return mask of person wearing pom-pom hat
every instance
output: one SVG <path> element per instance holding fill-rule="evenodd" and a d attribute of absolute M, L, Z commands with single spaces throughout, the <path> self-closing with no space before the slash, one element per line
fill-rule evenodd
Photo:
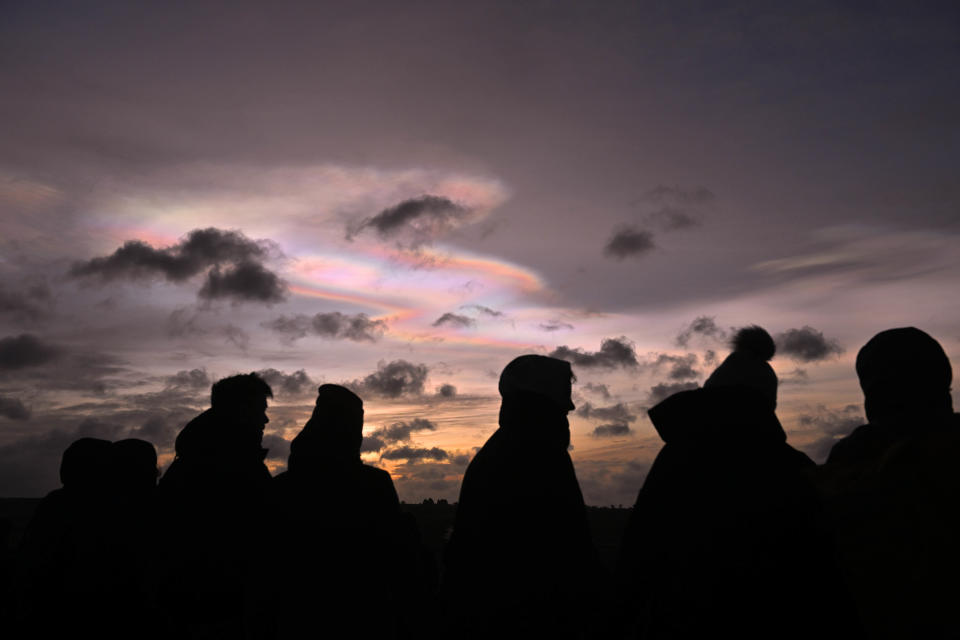
<path fill-rule="evenodd" d="M 847 633 L 856 629 L 855 622 L 838 623 L 829 603 L 836 586 L 828 561 L 830 541 L 817 530 L 821 503 L 804 473 L 815 464 L 804 454 L 790 447 L 776 414 L 777 376 L 768 362 L 775 353 L 775 343 L 763 328 L 752 326 L 739 330 L 732 341 L 733 351 L 699 388 L 676 393 L 649 410 L 650 419 L 665 443 L 652 466 L 636 502 L 623 542 L 618 573 L 624 611 L 637 635 L 646 638 L 700 638 L 730 635 L 740 638 L 821 637 L 841 628 Z"/>

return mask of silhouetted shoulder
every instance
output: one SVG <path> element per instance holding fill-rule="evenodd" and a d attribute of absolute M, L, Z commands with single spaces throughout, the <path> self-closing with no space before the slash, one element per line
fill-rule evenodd
<path fill-rule="evenodd" d="M 862 461 L 874 456 L 882 450 L 883 446 L 877 433 L 877 429 L 867 424 L 858 427 L 847 436 L 837 441 L 832 447 L 825 464 L 832 464 L 839 463 L 843 464 Z"/>
<path fill-rule="evenodd" d="M 360 473 L 364 483 L 370 488 L 372 495 L 381 506 L 399 509 L 399 499 L 390 474 L 385 470 L 367 465 L 362 465 Z"/>

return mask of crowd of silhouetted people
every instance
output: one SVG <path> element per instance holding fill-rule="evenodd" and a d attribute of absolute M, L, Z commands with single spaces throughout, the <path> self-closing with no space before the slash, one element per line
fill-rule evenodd
<path fill-rule="evenodd" d="M 736 333 L 730 354 L 699 388 L 678 392 L 648 410 L 663 445 L 638 493 L 614 568 L 602 565 L 594 548 L 583 498 L 568 449 L 573 373 L 569 362 L 539 355 L 520 355 L 501 374 L 499 427 L 472 459 L 463 478 L 455 521 L 441 558 L 424 547 L 414 517 L 403 511 L 389 473 L 361 462 L 363 402 L 352 390 L 331 383 L 320 386 L 312 416 L 292 442 L 286 471 L 271 477 L 261 442 L 271 387 L 255 374 L 231 376 L 212 385 L 211 407 L 189 422 L 176 437 L 175 458 L 160 480 L 154 445 L 141 440 L 78 439 L 62 454 L 61 486 L 40 502 L 7 574 L 3 625 L 12 637 L 187 638 L 627 638 L 650 639 L 750 638 L 960 638 L 960 481 L 960 424 L 951 404 L 951 364 L 938 342 L 916 328 L 891 329 L 874 336 L 855 359 L 868 422 L 835 443 L 824 466 L 789 445 L 776 413 L 778 378 L 768 363 L 776 347 L 764 329 L 751 326 Z"/>

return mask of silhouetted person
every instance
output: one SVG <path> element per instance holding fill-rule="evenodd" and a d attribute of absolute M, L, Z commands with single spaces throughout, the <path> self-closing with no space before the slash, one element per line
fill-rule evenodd
<path fill-rule="evenodd" d="M 292 442 L 287 471 L 274 478 L 276 538 L 281 551 L 277 571 L 270 571 L 275 590 L 273 601 L 279 604 L 277 638 L 312 638 L 326 635 L 369 638 L 393 638 L 410 633 L 401 616 L 421 609 L 426 604 L 417 571 L 418 534 L 412 518 L 400 512 L 399 500 L 388 472 L 362 463 L 360 456 L 364 412 L 361 398 L 344 387 L 327 383 L 319 388 L 313 415 Z"/>
<path fill-rule="evenodd" d="M 832 548 L 829 536 L 821 530 L 821 504 L 803 472 L 815 465 L 807 456 L 790 447 L 775 413 L 778 378 L 767 362 L 776 350 L 770 335 L 757 326 L 739 331 L 733 341 L 734 350 L 700 388 L 674 394 L 649 410 L 650 419 L 665 443 L 651 468 L 635 504 L 624 539 L 618 572 L 626 614 L 632 618 L 632 633 L 641 638 L 807 638 L 856 631 L 856 623 L 832 601 L 843 598 L 843 588 L 831 560 Z"/>
<path fill-rule="evenodd" d="M 502 399 L 498 430 L 491 436 L 469 464 L 463 480 L 454 528 L 446 553 L 444 587 L 451 614 L 454 634 L 474 638 L 519 637 L 579 637 L 587 625 L 593 594 L 602 575 L 588 529 L 585 506 L 568 450 L 570 437 L 567 413 L 574 408 L 571 398 L 572 371 L 567 361 L 527 354 L 512 361 L 501 374 L 499 388 Z"/>
<path fill-rule="evenodd" d="M 267 452 L 261 445 L 264 426 L 269 420 L 266 415 L 267 401 L 273 395 L 269 385 L 255 373 L 224 378 L 212 386 L 211 407 L 186 425 L 175 440 L 176 457 L 160 481 L 159 492 L 165 519 L 164 537 L 169 543 L 164 561 L 162 597 L 176 635 L 186 637 L 236 637 L 242 633 L 247 598 L 255 586 L 250 584 L 254 567 L 263 561 L 260 550 L 264 533 L 267 504 L 266 499 L 271 477 L 264 461 Z"/>
<path fill-rule="evenodd" d="M 832 510 L 838 522 L 841 561 L 869 635 L 878 638 L 960 638 L 957 604 L 960 592 L 957 582 L 960 571 L 960 471 L 960 417 L 953 412 L 950 390 L 953 369 L 940 344 L 925 332 L 912 327 L 886 330 L 873 337 L 858 353 L 856 363 L 868 423 L 835 444 L 822 471 L 823 485 L 831 499 Z"/>
<path fill-rule="evenodd" d="M 18 615 L 21 632 L 41 637 L 94 631 L 113 638 L 113 627 L 100 621 L 104 612 L 103 603 L 117 594 L 117 580 L 111 524 L 114 504 L 109 483 L 113 450 L 110 441 L 93 438 L 81 438 L 67 447 L 62 456 L 59 474 L 63 486 L 51 492 L 41 501 L 25 531 L 20 548 L 20 567 L 18 585 Z"/>

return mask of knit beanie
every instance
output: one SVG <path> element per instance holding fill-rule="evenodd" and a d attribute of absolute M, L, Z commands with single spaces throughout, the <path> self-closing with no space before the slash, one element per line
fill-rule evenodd
<path fill-rule="evenodd" d="M 771 409 L 776 408 L 778 379 L 768 361 L 774 356 L 776 349 L 775 344 L 769 333 L 759 326 L 754 325 L 740 329 L 731 341 L 733 351 L 703 384 L 704 388 L 743 386 L 760 391 L 769 402 Z"/>
<path fill-rule="evenodd" d="M 875 335 L 857 354 L 856 369 L 861 387 L 867 396 L 894 393 L 901 395 L 919 392 L 928 393 L 948 392 L 952 381 L 952 370 L 949 360 L 940 344 L 928 334 L 914 327 L 888 329 Z"/>

